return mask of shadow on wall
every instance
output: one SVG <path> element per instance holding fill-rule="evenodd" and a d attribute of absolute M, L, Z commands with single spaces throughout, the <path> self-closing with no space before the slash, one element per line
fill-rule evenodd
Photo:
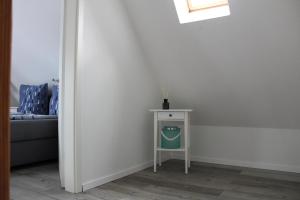
<path fill-rule="evenodd" d="M 18 106 L 18 95 L 19 97 L 18 93 L 18 89 L 17 86 L 13 83 L 11 82 L 10 86 L 10 90 L 11 94 L 10 97 L 11 97 L 10 101 L 10 105 L 13 106 Z"/>

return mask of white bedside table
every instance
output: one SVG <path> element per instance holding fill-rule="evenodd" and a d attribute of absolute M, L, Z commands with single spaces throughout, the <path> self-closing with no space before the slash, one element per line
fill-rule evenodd
<path fill-rule="evenodd" d="M 157 152 L 159 152 L 159 165 L 161 165 L 161 153 L 162 151 L 177 152 L 184 152 L 185 156 L 185 171 L 186 175 L 188 173 L 188 169 L 190 166 L 190 113 L 193 111 L 190 109 L 171 109 L 167 110 L 157 109 L 152 109 L 149 111 L 154 113 L 154 172 L 156 172 L 157 164 Z M 158 137 L 158 133 L 159 123 L 163 121 L 173 121 L 184 122 L 184 145 L 183 147 L 182 145 L 180 149 L 167 149 L 161 148 L 160 143 L 160 137 Z"/>

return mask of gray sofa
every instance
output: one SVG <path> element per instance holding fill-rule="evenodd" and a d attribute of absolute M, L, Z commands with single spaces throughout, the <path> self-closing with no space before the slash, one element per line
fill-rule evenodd
<path fill-rule="evenodd" d="M 29 164 L 45 161 L 58 159 L 58 119 L 28 119 L 26 120 L 11 120 L 11 165 L 12 167 Z"/>

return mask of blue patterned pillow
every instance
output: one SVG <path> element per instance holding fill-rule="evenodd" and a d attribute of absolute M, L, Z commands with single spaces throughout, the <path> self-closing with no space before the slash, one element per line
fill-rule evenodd
<path fill-rule="evenodd" d="M 49 115 L 58 115 L 58 97 L 59 93 L 58 95 L 59 91 L 58 86 L 57 87 L 56 85 L 52 87 L 52 94 L 49 105 Z"/>
<path fill-rule="evenodd" d="M 49 103 L 48 98 L 48 83 L 41 85 L 21 85 L 20 88 L 20 101 L 19 112 L 21 112 L 25 114 L 33 114 L 48 115 L 48 107 Z"/>
<path fill-rule="evenodd" d="M 26 92 L 29 87 L 31 87 L 31 85 L 24 85 L 22 84 L 19 89 L 19 103 L 20 105 L 22 101 L 23 103 L 25 96 L 26 98 Z M 20 106 L 17 111 L 20 112 Z"/>

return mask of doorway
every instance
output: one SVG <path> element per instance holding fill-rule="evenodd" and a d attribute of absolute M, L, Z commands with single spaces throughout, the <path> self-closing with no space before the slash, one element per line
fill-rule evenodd
<path fill-rule="evenodd" d="M 75 123 L 75 73 L 77 49 L 77 32 L 79 1 L 77 0 L 61 0 L 62 7 L 60 11 L 62 16 L 60 26 L 61 30 L 60 37 L 60 45 L 59 80 L 60 78 L 59 86 L 62 90 L 59 90 L 59 110 L 62 112 L 59 112 L 59 133 L 60 131 L 59 139 L 60 153 L 59 157 L 60 163 L 60 175 L 59 180 L 61 184 L 67 191 L 75 193 L 82 191 L 82 188 L 80 179 L 79 150 L 79 146 L 75 141 L 75 132 L 76 128 Z M 0 176 L 0 199 L 4 200 L 9 199 L 9 195 L 10 159 L 10 136 L 9 132 L 10 124 L 9 116 L 10 98 L 10 71 L 12 30 L 12 0 L 0 0 L 1 32 L 1 49 L 0 88 L 1 105 L 0 108 L 0 126 L 1 130 L 0 135 Z M 64 138 L 69 138 L 64 144 Z"/>
<path fill-rule="evenodd" d="M 26 194 L 31 195 L 36 188 L 32 187 L 35 185 L 43 186 L 42 182 L 35 181 L 44 179 L 60 187 L 60 183 L 58 163 L 59 153 L 59 111 L 58 107 L 59 95 L 59 81 L 60 59 L 62 8 L 63 0 L 30 0 L 26 1 L 20 0 L 12 0 L 13 21 L 12 38 L 12 51 L 11 55 L 12 61 L 11 67 L 10 96 L 10 116 L 11 138 L 10 142 L 11 158 L 11 195 L 13 199 L 18 199 L 26 197 Z"/>

